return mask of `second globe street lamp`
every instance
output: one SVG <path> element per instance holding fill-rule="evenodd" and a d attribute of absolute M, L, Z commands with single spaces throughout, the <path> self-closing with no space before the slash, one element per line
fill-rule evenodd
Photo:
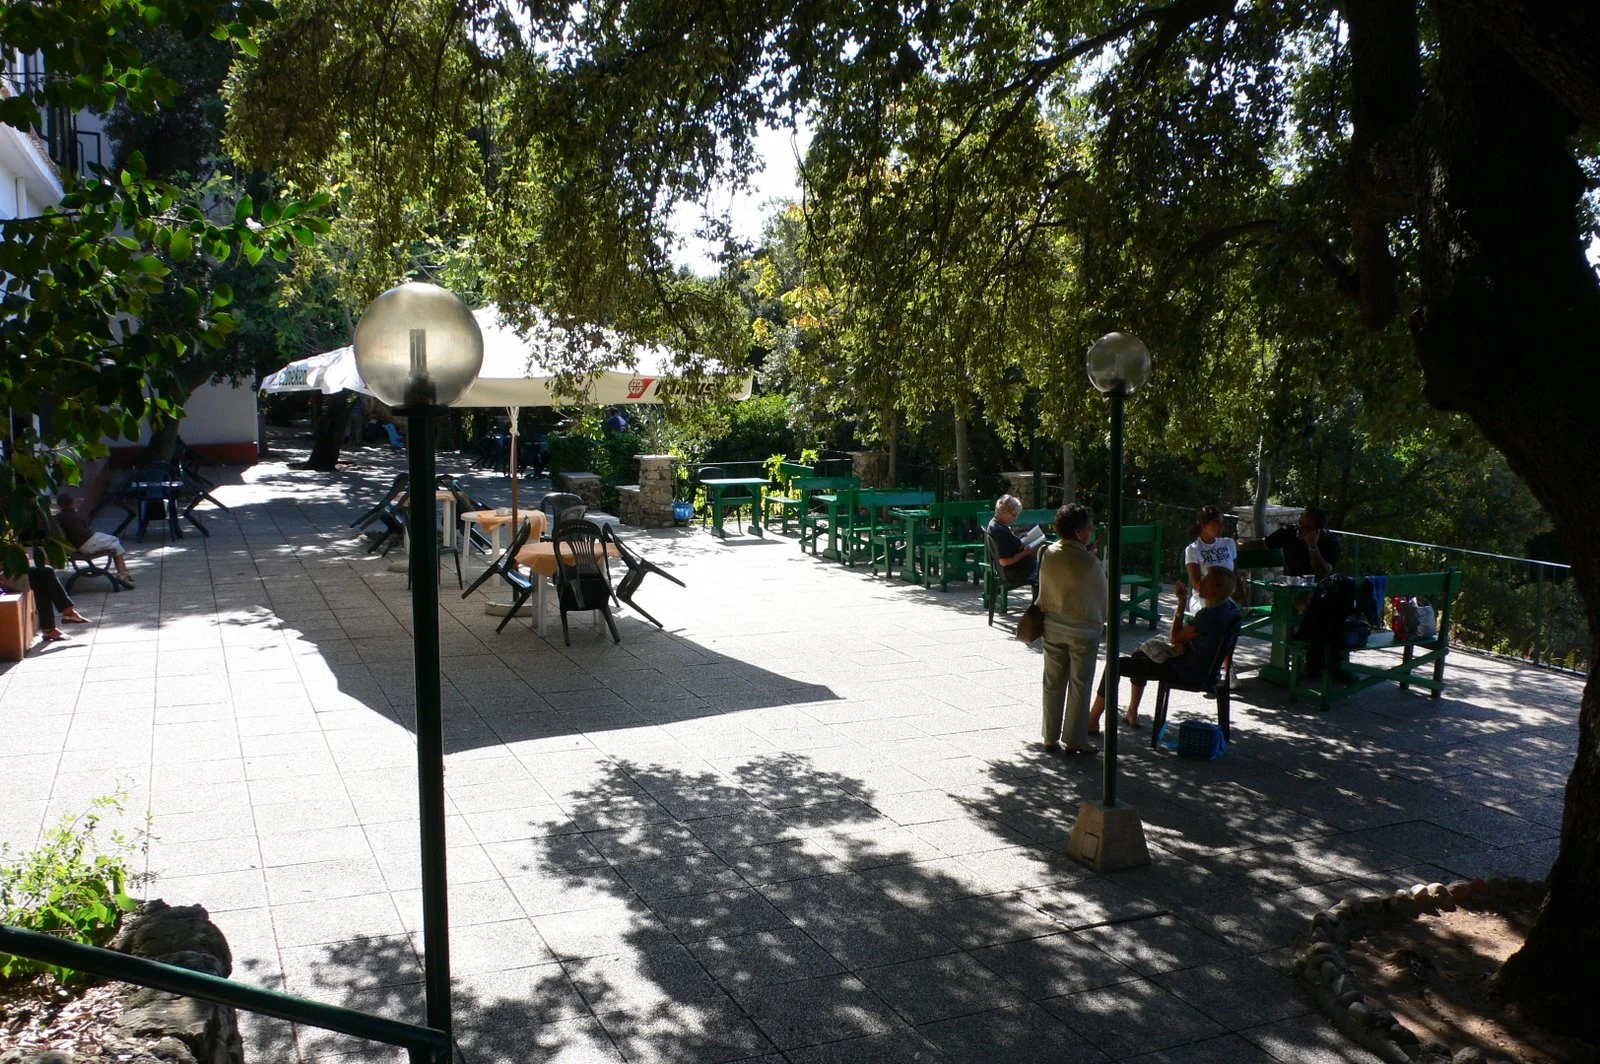
<path fill-rule="evenodd" d="M 1150 859 L 1137 809 L 1117 799 L 1117 735 L 1120 716 L 1118 686 L 1120 660 L 1120 589 L 1123 510 L 1123 401 L 1143 386 L 1151 370 L 1151 358 L 1145 343 L 1130 334 L 1115 332 L 1103 336 L 1089 350 L 1085 364 L 1092 385 L 1110 398 L 1110 475 L 1108 489 L 1108 601 L 1111 607 L 1107 632 L 1104 688 L 1106 703 L 1102 802 L 1082 802 L 1068 848 L 1069 855 L 1101 871 L 1147 865 Z"/>
<path fill-rule="evenodd" d="M 440 646 L 435 481 L 435 418 L 467 390 L 479 374 L 483 359 L 483 337 L 474 316 L 457 296 L 436 285 L 406 282 L 383 293 L 366 308 L 354 334 L 354 352 L 359 373 L 373 394 L 406 418 L 409 466 L 409 524 L 415 680 L 415 727 L 417 742 L 426 1007 L 428 1027 L 451 1033 L 442 716 L 440 684 Z"/>

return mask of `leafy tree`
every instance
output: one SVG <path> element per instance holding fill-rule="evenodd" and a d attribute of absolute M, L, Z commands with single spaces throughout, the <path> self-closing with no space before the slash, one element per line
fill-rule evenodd
<path fill-rule="evenodd" d="M 1274 5 L 1222 0 L 1024 4 L 744 4 L 729 0 L 643 0 L 623 6 L 475 2 L 458 21 L 445 3 L 405 7 L 443 20 L 434 51 L 391 49 L 377 32 L 353 45 L 363 92 L 276 109 L 309 127 L 275 126 L 284 151 L 311 154 L 340 135 L 410 158 L 401 167 L 447 186 L 464 175 L 487 183 L 506 277 L 596 319 L 694 322 L 703 296 L 662 269 L 669 206 L 748 166 L 752 130 L 800 105 L 813 107 L 820 186 L 846 201 L 830 203 L 835 248 L 861 247 L 875 235 L 889 246 L 837 275 L 854 288 L 824 302 L 842 336 L 879 334 L 842 376 L 870 413 L 904 386 L 914 411 L 939 384 L 963 414 L 974 399 L 1014 408 L 1016 337 L 1031 329 L 1058 339 L 1030 359 L 1037 386 L 1081 378 L 1080 352 L 1107 327 L 1132 326 L 1158 351 L 1158 376 L 1134 411 L 1134 438 L 1154 438 L 1216 374 L 1209 352 L 1257 359 L 1262 379 L 1295 385 L 1266 393 L 1292 413 L 1350 386 L 1373 416 L 1410 410 L 1419 369 L 1426 402 L 1469 417 L 1544 505 L 1572 556 L 1593 632 L 1600 635 L 1600 500 L 1580 465 L 1600 440 L 1589 406 L 1597 364 L 1580 354 L 1600 327 L 1600 285 L 1585 258 L 1600 115 L 1600 12 L 1558 0 L 1295 0 Z M 1600 926 L 1600 691 L 1585 692 L 1560 850 L 1539 922 L 1499 979 L 1513 1000 L 1560 1026 L 1594 1024 L 1582 995 Z M 317 83 L 293 53 L 338 62 L 335 25 L 389 27 L 398 8 L 372 0 L 301 0 L 269 35 L 241 103 L 248 111 Z M 1053 319 L 1046 285 L 1002 303 L 985 267 L 1048 252 L 1044 222 L 1063 234 L 1053 252 L 1070 264 Z M 892 166 L 903 156 L 923 207 L 888 214 L 911 230 L 876 229 L 876 210 L 901 206 Z M 471 100 L 496 103 L 485 152 L 458 152 Z M 1042 188 L 1057 193 L 1032 227 L 1018 221 Z M 1058 151 L 1039 133 L 1041 118 L 1073 134 Z M 971 222 L 959 208 L 982 210 L 986 194 L 1005 207 Z M 946 342 L 919 345 L 906 335 L 913 326 Z M 906 377 L 921 365 L 934 386 Z"/>
<path fill-rule="evenodd" d="M 262 257 L 284 255 L 298 236 L 309 240 L 317 223 L 307 203 L 264 204 L 259 216 L 249 199 L 219 218 L 169 183 L 150 177 L 143 156 L 134 153 L 110 180 L 79 182 L 57 207 L 38 217 L 0 221 L 0 274 L 7 278 L 0 310 L 0 348 L 7 352 L 0 378 L 0 404 L 14 411 L 50 412 L 38 421 L 9 418 L 3 432 L 7 461 L 0 469 L 0 566 L 13 573 L 26 566 L 26 546 L 42 542 L 41 497 L 80 478 L 83 460 L 105 453 L 104 437 L 136 435 L 145 417 L 177 417 L 183 390 L 178 368 L 195 351 L 218 348 L 238 325 L 228 284 L 191 284 L 184 266 L 197 259 L 258 262 Z M 149 27 L 167 25 L 195 38 L 211 29 L 239 41 L 268 8 L 262 4 L 180 0 L 157 7 L 135 0 L 82 0 L 71 3 L 12 2 L 0 10 L 0 47 L 41 54 L 47 77 L 16 86 L 18 93 L 0 99 L 0 122 L 18 129 L 34 128 L 44 107 L 151 110 L 176 91 L 174 82 L 142 57 L 132 38 Z"/>

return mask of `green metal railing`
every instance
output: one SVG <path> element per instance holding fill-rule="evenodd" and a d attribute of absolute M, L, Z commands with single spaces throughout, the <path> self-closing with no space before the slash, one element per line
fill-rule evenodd
<path fill-rule="evenodd" d="M 1340 569 L 1356 576 L 1368 573 L 1435 571 L 1451 568 L 1463 571 L 1462 595 L 1454 611 L 1454 639 L 1462 644 L 1541 665 L 1586 673 L 1589 668 L 1589 634 L 1584 606 L 1568 565 L 1468 549 L 1336 530 L 1343 544 Z"/>
<path fill-rule="evenodd" d="M 394 1020 L 237 982 L 211 974 L 0 924 L 0 952 L 105 978 L 146 986 L 406 1049 L 412 1064 L 448 1064 L 453 1054 L 452 1038 L 444 1031 Z"/>
<path fill-rule="evenodd" d="M 1589 670 L 1589 634 L 1583 602 L 1571 578 L 1569 565 L 1337 529 L 1343 545 L 1339 570 L 1353 576 L 1376 573 L 1422 572 L 1455 569 L 1463 571 L 1462 595 L 1453 613 L 1454 639 L 1459 644 L 1543 666 L 1585 673 Z M 1161 524 L 1163 533 L 1162 579 L 1169 581 L 1182 575 L 1182 556 L 1196 508 L 1146 499 L 1129 499 L 1127 523 Z M 1223 513 L 1226 534 L 1237 535 L 1235 515 Z"/>

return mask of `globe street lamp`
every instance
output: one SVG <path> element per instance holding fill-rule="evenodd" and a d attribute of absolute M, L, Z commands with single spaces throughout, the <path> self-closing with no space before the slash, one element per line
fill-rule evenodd
<path fill-rule="evenodd" d="M 427 1026 L 449 1033 L 451 1029 L 442 719 L 440 685 L 440 648 L 435 481 L 435 417 L 469 388 L 483 365 L 483 340 L 477 321 L 458 297 L 435 285 L 409 282 L 386 291 L 368 306 L 355 330 L 354 347 L 358 370 L 372 393 L 408 419 L 410 563 L 412 595 L 424 951 Z"/>
<path fill-rule="evenodd" d="M 1101 871 L 1144 865 L 1150 861 L 1137 809 L 1117 801 L 1117 735 L 1120 716 L 1118 690 L 1120 655 L 1120 589 L 1123 476 L 1123 402 L 1147 381 L 1152 359 L 1144 343 L 1130 334 L 1114 332 L 1104 336 L 1089 349 L 1085 365 L 1092 384 L 1111 399 L 1108 572 L 1110 615 L 1106 640 L 1105 693 L 1106 704 L 1102 802 L 1081 804 L 1069 847 L 1069 854 Z"/>

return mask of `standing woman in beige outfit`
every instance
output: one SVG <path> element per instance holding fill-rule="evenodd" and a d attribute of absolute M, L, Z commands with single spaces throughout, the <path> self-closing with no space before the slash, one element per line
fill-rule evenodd
<path fill-rule="evenodd" d="M 1108 611 L 1107 571 L 1092 551 L 1093 513 L 1085 506 L 1070 503 L 1057 511 L 1055 527 L 1060 539 L 1044 551 L 1040 565 L 1037 604 L 1044 612 L 1043 653 L 1043 749 L 1051 753 L 1094 754 L 1099 750 L 1089 742 L 1088 719 L 1091 686 Z"/>

